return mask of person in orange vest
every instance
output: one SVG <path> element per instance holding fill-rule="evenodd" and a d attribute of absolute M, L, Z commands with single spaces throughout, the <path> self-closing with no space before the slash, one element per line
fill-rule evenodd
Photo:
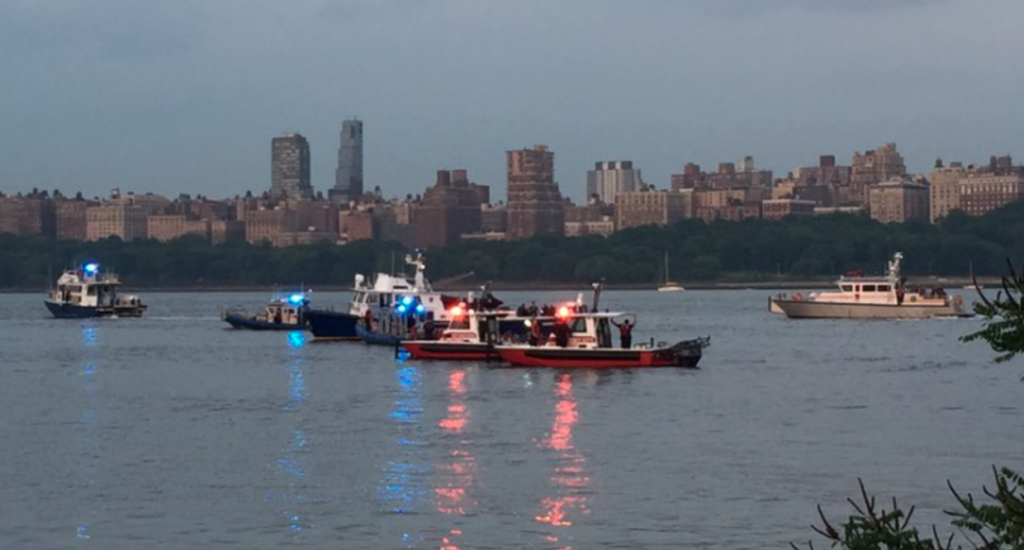
<path fill-rule="evenodd" d="M 619 329 L 621 346 L 622 349 L 630 349 L 632 341 L 631 334 L 633 326 L 634 326 L 627 317 L 621 324 L 617 323 L 613 320 L 610 321 Z"/>
<path fill-rule="evenodd" d="M 373 316 L 372 311 L 368 309 L 365 313 L 364 319 L 367 332 L 373 330 Z"/>

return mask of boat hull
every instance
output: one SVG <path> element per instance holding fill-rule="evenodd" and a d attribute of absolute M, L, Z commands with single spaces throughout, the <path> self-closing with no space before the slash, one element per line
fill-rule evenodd
<path fill-rule="evenodd" d="M 430 341 L 419 340 L 417 341 L 402 341 L 401 346 L 414 359 L 441 360 L 459 360 L 476 361 L 495 360 L 500 357 L 494 347 L 483 343 Z"/>
<path fill-rule="evenodd" d="M 348 313 L 325 310 L 318 310 L 312 309 L 307 311 L 306 316 L 309 329 L 317 340 L 338 340 L 355 341 L 360 339 L 356 327 L 359 318 Z"/>
<path fill-rule="evenodd" d="M 224 316 L 224 321 L 230 324 L 232 328 L 262 331 L 286 331 L 303 330 L 306 325 L 298 324 L 275 323 L 260 320 L 253 317 L 241 314 L 229 313 Z"/>
<path fill-rule="evenodd" d="M 355 328 L 359 339 L 367 344 L 374 345 L 394 347 L 398 347 L 402 340 L 399 336 L 390 334 L 366 330 L 362 323 L 357 323 Z"/>
<path fill-rule="evenodd" d="M 696 342 L 689 345 L 679 344 L 670 348 L 642 349 L 580 349 L 551 347 L 505 346 L 496 348 L 502 360 L 516 367 L 539 367 L 573 369 L 634 368 L 697 367 L 702 355 L 703 343 Z"/>
<path fill-rule="evenodd" d="M 141 317 L 146 309 L 145 305 L 139 305 L 127 307 L 106 307 L 82 306 L 61 302 L 45 300 L 44 303 L 51 314 L 56 318 L 69 318 L 76 319 L 106 317 Z"/>
<path fill-rule="evenodd" d="M 783 314 L 790 318 L 805 319 L 921 319 L 941 317 L 969 317 L 973 315 L 964 309 L 953 304 L 945 305 L 917 305 L 909 303 L 895 304 L 820 302 L 809 300 L 795 300 L 772 298 L 770 302 L 770 311 Z"/>

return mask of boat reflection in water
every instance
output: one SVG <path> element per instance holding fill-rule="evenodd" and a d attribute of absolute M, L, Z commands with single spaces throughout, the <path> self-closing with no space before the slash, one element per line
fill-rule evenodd
<path fill-rule="evenodd" d="M 467 371 L 463 369 L 456 369 L 449 374 L 448 384 L 449 400 L 446 417 L 440 420 L 438 424 L 444 434 L 455 441 L 446 458 L 435 465 L 435 484 L 434 493 L 436 510 L 442 514 L 452 516 L 465 516 L 473 511 L 477 503 L 469 494 L 474 481 L 476 467 L 475 458 L 469 450 L 464 431 L 470 419 L 470 413 L 466 400 L 467 389 L 465 380 Z M 462 535 L 462 529 L 454 528 L 441 538 L 440 550 L 459 550 L 456 539 Z"/>
<path fill-rule="evenodd" d="M 543 512 L 535 517 L 536 522 L 548 524 L 555 528 L 547 538 L 548 542 L 560 544 L 560 549 L 567 550 L 571 548 L 566 539 L 565 529 L 572 526 L 578 516 L 588 514 L 586 490 L 590 480 L 583 467 L 585 459 L 575 446 L 573 439 L 573 430 L 579 420 L 576 402 L 572 393 L 572 379 L 569 373 L 562 373 L 558 377 L 555 389 L 558 400 L 555 409 L 555 416 L 549 437 L 542 441 L 541 446 L 557 452 L 557 464 L 550 479 L 550 486 L 555 489 L 556 495 L 542 500 L 541 504 Z"/>
<path fill-rule="evenodd" d="M 94 321 L 85 321 L 82 326 L 82 342 L 83 350 L 80 373 L 85 403 L 80 419 L 80 427 L 77 431 L 77 454 L 75 464 L 81 487 L 96 487 L 97 478 L 102 461 L 97 411 L 98 405 L 96 373 L 95 351 L 98 341 L 98 335 Z M 76 539 L 92 539 L 92 526 L 97 522 L 97 510 L 103 508 L 94 495 L 83 495 L 78 501 L 87 504 L 86 509 L 76 523 L 75 532 Z"/>
<path fill-rule="evenodd" d="M 288 400 L 283 410 L 291 419 L 292 428 L 281 455 L 275 462 L 275 474 L 283 479 L 278 485 L 283 489 L 269 492 L 267 500 L 276 504 L 278 513 L 286 518 L 289 531 L 297 536 L 309 526 L 305 518 L 310 499 L 306 491 L 308 484 L 303 458 L 308 452 L 309 440 L 301 426 L 303 409 L 307 396 L 307 391 L 303 369 L 305 338 L 301 331 L 288 332 L 289 358 L 287 369 L 288 377 Z"/>
<path fill-rule="evenodd" d="M 396 375 L 398 386 L 394 407 L 389 416 L 398 435 L 396 456 L 384 464 L 378 488 L 378 501 L 381 511 L 394 514 L 420 513 L 430 494 L 425 481 L 431 470 L 426 462 L 424 448 L 426 444 L 422 422 L 424 413 L 422 394 L 422 376 L 418 368 L 400 363 Z M 421 536 L 406 532 L 402 534 L 401 546 L 418 547 L 422 541 Z"/>

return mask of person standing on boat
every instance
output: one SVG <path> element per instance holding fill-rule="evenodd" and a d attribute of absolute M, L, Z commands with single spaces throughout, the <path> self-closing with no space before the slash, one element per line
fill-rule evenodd
<path fill-rule="evenodd" d="M 529 342 L 530 346 L 536 346 L 540 345 L 542 337 L 542 333 L 541 329 L 540 324 L 536 316 L 534 316 L 531 321 L 529 337 Z"/>
<path fill-rule="evenodd" d="M 905 293 L 903 286 L 897 286 L 896 291 L 897 305 L 902 305 L 903 301 L 904 301 Z"/>
<path fill-rule="evenodd" d="M 619 329 L 621 346 L 622 349 L 631 349 L 632 339 L 631 334 L 633 325 L 627 317 L 621 324 L 617 323 L 612 318 L 611 322 Z"/>
<path fill-rule="evenodd" d="M 568 346 L 571 331 L 565 320 L 560 319 L 553 328 L 553 332 L 555 339 L 555 344 L 559 347 L 564 348 Z"/>

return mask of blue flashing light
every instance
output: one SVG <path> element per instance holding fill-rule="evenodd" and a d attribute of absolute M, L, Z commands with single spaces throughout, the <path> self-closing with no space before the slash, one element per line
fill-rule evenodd
<path fill-rule="evenodd" d="M 421 314 L 425 312 L 425 309 L 423 305 L 422 304 L 418 304 L 416 307 L 416 312 Z"/>
<path fill-rule="evenodd" d="M 409 306 L 413 304 L 414 298 L 411 296 L 406 296 L 402 298 L 401 303 L 406 306 Z"/>
<path fill-rule="evenodd" d="M 88 263 L 83 266 L 83 271 L 88 275 L 94 275 L 98 272 L 99 264 L 95 263 Z"/>
<path fill-rule="evenodd" d="M 302 304 L 305 300 L 304 294 L 300 293 L 296 293 L 289 296 L 288 301 L 292 304 L 297 306 Z"/>
<path fill-rule="evenodd" d="M 406 313 L 407 308 L 405 304 L 401 304 L 397 306 L 397 310 L 399 314 L 402 314 Z"/>

